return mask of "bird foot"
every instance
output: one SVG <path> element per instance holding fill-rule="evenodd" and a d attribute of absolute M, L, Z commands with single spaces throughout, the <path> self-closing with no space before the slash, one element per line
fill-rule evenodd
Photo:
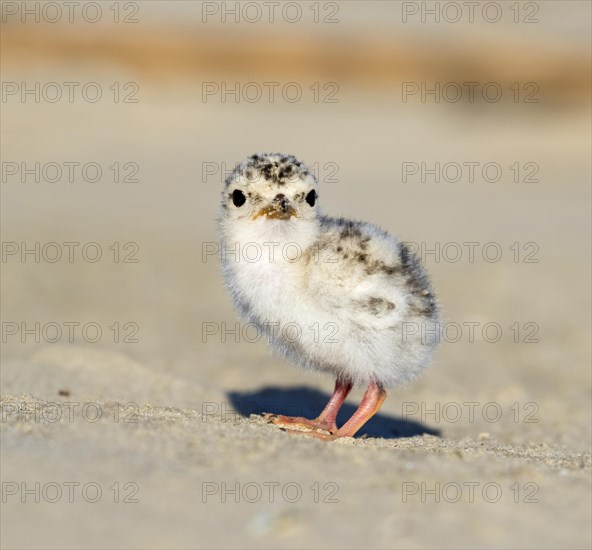
<path fill-rule="evenodd" d="M 264 413 L 263 418 L 269 423 L 271 423 L 289 432 L 308 435 L 318 434 L 319 435 L 329 435 L 337 431 L 337 426 L 316 420 L 311 420 L 301 417 L 293 417 L 268 413 Z M 327 432 L 325 434 L 321 432 Z"/>
<path fill-rule="evenodd" d="M 284 429 L 284 431 L 291 434 L 309 437 L 325 441 L 333 441 L 339 438 L 344 436 L 339 435 L 336 433 L 329 433 L 317 431 L 304 431 L 292 429 Z"/>

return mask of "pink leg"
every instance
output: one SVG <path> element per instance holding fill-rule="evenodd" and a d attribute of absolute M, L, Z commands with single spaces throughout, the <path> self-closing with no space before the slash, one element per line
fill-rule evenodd
<path fill-rule="evenodd" d="M 386 391 L 377 382 L 371 382 L 364 395 L 359 407 L 350 419 L 338 430 L 328 435 L 317 432 L 310 432 L 305 434 L 319 439 L 328 440 L 332 440 L 343 437 L 353 437 L 361 427 L 377 413 L 386 398 Z"/>
<path fill-rule="evenodd" d="M 299 432 L 302 428 L 308 431 L 318 429 L 333 433 L 337 432 L 336 417 L 344 401 L 352 388 L 352 383 L 342 381 L 338 379 L 335 384 L 334 392 L 329 401 L 321 413 L 315 420 L 311 420 L 301 417 L 292 417 L 267 413 L 263 415 L 266 420 L 280 427 Z"/>
<path fill-rule="evenodd" d="M 332 432 L 337 431 L 336 419 L 337 415 L 353 386 L 353 385 L 350 381 L 344 382 L 338 379 L 335 384 L 334 392 L 329 401 L 317 419 L 317 421 L 328 427 L 330 427 L 326 430 Z"/>

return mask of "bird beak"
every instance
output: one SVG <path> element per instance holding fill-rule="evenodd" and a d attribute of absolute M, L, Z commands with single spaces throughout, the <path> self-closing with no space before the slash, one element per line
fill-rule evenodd
<path fill-rule="evenodd" d="M 257 212 L 253 218 L 254 219 L 264 216 L 268 219 L 287 220 L 291 219 L 292 216 L 297 217 L 295 208 L 290 203 L 288 199 L 284 198 L 279 199 L 276 197 L 270 204 Z"/>
<path fill-rule="evenodd" d="M 296 217 L 296 212 L 291 206 L 287 209 L 279 209 L 276 207 L 270 205 L 260 210 L 254 215 L 252 219 L 256 219 L 260 217 L 264 216 L 268 219 L 287 220 L 291 219 L 292 216 Z"/>

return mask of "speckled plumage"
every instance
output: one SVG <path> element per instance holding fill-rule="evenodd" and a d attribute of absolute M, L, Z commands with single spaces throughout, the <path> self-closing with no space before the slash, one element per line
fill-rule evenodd
<path fill-rule="evenodd" d="M 273 348 L 299 366 L 332 373 L 338 379 L 366 385 L 374 381 L 385 387 L 408 381 L 429 364 L 436 342 L 435 334 L 438 318 L 438 307 L 426 273 L 419 261 L 406 245 L 373 224 L 322 215 L 317 202 L 318 185 L 313 173 L 293 156 L 273 153 L 252 155 L 236 167 L 227 179 L 222 196 L 219 224 L 224 276 L 235 303 L 245 318 L 256 325 L 265 333 Z M 249 249 L 263 252 L 252 262 L 242 252 Z"/>

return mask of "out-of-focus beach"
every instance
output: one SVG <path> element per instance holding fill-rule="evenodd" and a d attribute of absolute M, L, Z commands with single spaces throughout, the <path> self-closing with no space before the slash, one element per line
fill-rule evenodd
<path fill-rule="evenodd" d="M 89 23 L 23 23 L 12 14 L 2 24 L 2 353 L 1 546 L 14 548 L 590 548 L 590 525 L 590 4 L 585 2 L 520 2 L 539 6 L 538 24 L 514 24 L 504 2 L 501 23 L 422 24 L 418 17 L 402 23 L 402 2 L 340 2 L 336 24 L 314 24 L 312 3 L 304 3 L 301 22 L 224 23 L 213 15 L 204 21 L 203 2 L 137 2 L 139 24 Z M 412 385 L 392 390 L 380 413 L 353 438 L 329 443 L 288 435 L 260 419 L 263 411 L 315 416 L 331 393 L 334 380 L 295 369 L 245 332 L 223 285 L 216 249 L 215 222 L 224 173 L 256 150 L 292 153 L 315 168 L 321 184 L 320 201 L 327 213 L 375 222 L 417 248 L 431 274 L 447 327 L 433 367 Z M 504 92 L 500 100 L 450 101 L 412 93 L 403 101 L 402 85 L 457 83 L 466 93 L 466 82 L 493 83 Z M 356 389 L 339 420 L 352 413 L 363 393 Z M 73 90 L 74 98 L 52 101 L 54 90 Z M 435 182 L 434 163 L 450 166 Z M 238 100 L 220 90 L 241 85 Z M 299 89 L 303 96 L 294 102 L 283 96 Z M 33 94 L 21 96 L 24 82 Z M 464 168 L 455 182 L 455 164 Z"/>

